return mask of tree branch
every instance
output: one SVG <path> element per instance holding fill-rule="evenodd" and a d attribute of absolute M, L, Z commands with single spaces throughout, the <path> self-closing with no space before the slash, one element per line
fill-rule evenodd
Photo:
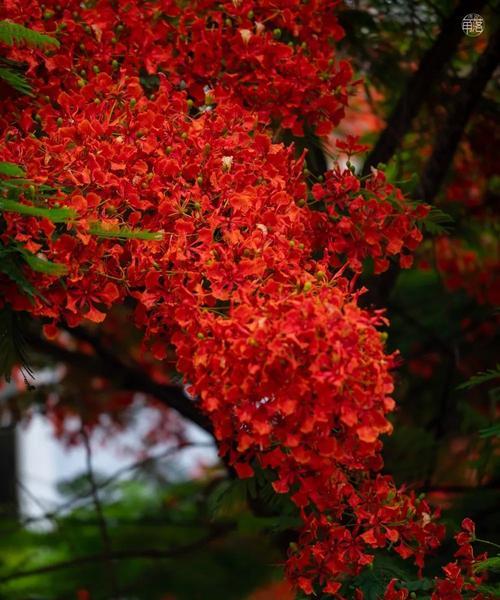
<path fill-rule="evenodd" d="M 465 128 L 500 60 L 500 30 L 496 30 L 492 35 L 486 48 L 473 67 L 469 75 L 462 85 L 461 89 L 454 98 L 449 109 L 447 118 L 443 126 L 438 133 L 431 155 L 423 170 L 418 188 L 413 195 L 414 198 L 422 198 L 428 203 L 432 203 L 435 198 L 448 171 Z M 387 271 L 366 284 L 369 291 L 363 299 L 366 304 L 380 306 L 385 303 L 396 281 L 400 271 L 399 265 L 393 261 Z"/>
<path fill-rule="evenodd" d="M 33 335 L 28 335 L 27 340 L 33 349 L 54 359 L 81 369 L 92 375 L 98 375 L 114 381 L 119 388 L 144 393 L 153 397 L 163 404 L 173 409 L 186 419 L 194 423 L 209 433 L 213 434 L 212 426 L 208 419 L 200 410 L 185 394 L 182 388 L 177 386 L 161 384 L 154 381 L 146 374 L 136 367 L 124 363 L 119 359 L 108 352 L 105 356 L 93 356 L 81 352 L 67 350 L 39 336 Z"/>
<path fill-rule="evenodd" d="M 460 90 L 454 97 L 449 108 L 447 117 L 439 133 L 431 155 L 424 168 L 420 183 L 420 194 L 429 204 L 433 201 L 445 177 L 468 121 L 479 101 L 487 84 L 492 76 L 500 61 L 500 28 L 491 35 L 488 45 L 475 64 Z"/>
<path fill-rule="evenodd" d="M 81 433 L 84 444 L 86 460 L 87 476 L 91 490 L 91 495 L 93 500 L 97 518 L 97 522 L 101 537 L 104 559 L 107 563 L 109 567 L 110 582 L 112 591 L 114 597 L 118 598 L 119 594 L 118 582 L 112 558 L 112 546 L 104 511 L 99 496 L 98 487 L 94 475 L 92 460 L 92 452 L 89 437 L 82 424 Z"/>
<path fill-rule="evenodd" d="M 482 0 L 462 0 L 453 12 L 443 23 L 439 34 L 434 44 L 425 52 L 417 69 L 408 81 L 400 97 L 388 119 L 386 127 L 365 162 L 363 169 L 363 175 L 368 174 L 372 166 L 376 167 L 380 163 L 386 163 L 390 160 L 408 132 L 414 119 L 428 96 L 429 90 L 438 80 L 443 69 L 454 54 L 464 35 L 460 25 L 463 16 L 472 12 L 479 12 L 486 2 Z"/>
<path fill-rule="evenodd" d="M 485 490 L 500 491 L 500 484 L 496 482 L 491 482 L 486 484 L 480 484 L 476 486 L 472 485 L 443 485 L 415 486 L 415 489 L 424 491 L 424 493 L 434 493 L 432 492 L 451 494 L 466 494 Z"/>
<path fill-rule="evenodd" d="M 166 549 L 153 548 L 138 550 L 119 550 L 111 553 L 110 559 L 114 561 L 118 561 L 140 559 L 148 559 L 163 560 L 173 558 L 187 554 L 200 548 L 217 538 L 227 533 L 235 526 L 231 524 L 218 527 L 201 539 L 186 545 L 174 548 Z M 0 583 L 4 583 L 27 577 L 46 574 L 68 569 L 74 568 L 102 561 L 104 557 L 102 553 L 95 553 L 35 568 L 17 572 L 0 578 Z"/>
<path fill-rule="evenodd" d="M 46 520 L 55 520 L 66 511 L 73 508 L 77 503 L 79 508 L 88 504 L 88 497 L 92 495 L 92 490 L 88 489 L 64 502 L 50 511 L 46 511 L 45 507 L 41 506 L 39 501 L 25 487 L 24 491 L 29 494 L 32 498 L 42 509 L 43 513 L 39 515 L 25 518 L 17 521 L 16 526 L 8 529 L 0 529 L 0 536 L 10 534 L 22 527 L 23 527 Z M 147 457 L 143 459 L 119 468 L 115 472 L 105 479 L 96 483 L 97 488 L 101 491 L 116 481 L 123 475 L 130 471 L 133 471 L 169 457 L 176 453 L 181 451 L 186 448 L 199 447 L 213 447 L 213 444 L 209 442 L 186 442 L 179 446 L 172 447 L 161 453 Z M 18 481 L 18 486 L 23 487 L 22 482 Z"/>

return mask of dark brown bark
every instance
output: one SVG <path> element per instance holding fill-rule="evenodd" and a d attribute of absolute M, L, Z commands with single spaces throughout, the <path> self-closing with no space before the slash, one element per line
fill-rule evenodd
<path fill-rule="evenodd" d="M 437 135 L 431 155 L 423 170 L 418 188 L 412 196 L 431 204 L 437 195 L 453 161 L 454 155 L 467 124 L 483 94 L 484 90 L 500 61 L 500 31 L 496 30 L 492 35 L 486 48 L 473 67 L 469 75 L 464 81 L 460 90 L 454 97 L 449 107 L 447 117 Z M 381 306 L 385 305 L 399 273 L 399 265 L 393 262 L 388 270 L 380 276 L 374 277 L 370 282 L 364 282 L 369 291 L 363 298 L 363 302 L 368 305 Z"/>
<path fill-rule="evenodd" d="M 363 174 L 369 173 L 372 166 L 376 167 L 380 163 L 387 163 L 392 157 L 401 144 L 404 137 L 410 130 L 412 122 L 417 115 L 428 96 L 430 90 L 438 80 L 445 66 L 456 52 L 457 48 L 464 36 L 461 26 L 461 20 L 466 13 L 477 12 L 486 4 L 485 0 L 462 0 L 453 12 L 443 23 L 439 34 L 435 42 L 425 53 L 416 72 L 410 78 L 397 103 L 387 121 L 387 125 L 367 159 L 363 168 Z"/>
<path fill-rule="evenodd" d="M 96 355 L 90 355 L 80 352 L 68 350 L 37 336 L 27 336 L 27 341 L 34 350 L 46 356 L 69 365 L 76 367 L 92 375 L 98 375 L 112 380 L 119 389 L 141 392 L 151 396 L 168 407 L 177 411 L 180 415 L 194 423 L 209 433 L 213 432 L 210 422 L 193 401 L 188 398 L 181 387 L 156 383 L 145 373 L 138 368 L 124 363 L 118 358 L 105 351 Z"/>
<path fill-rule="evenodd" d="M 0 427 L 0 515 L 7 515 L 10 517 L 16 516 L 18 509 L 18 500 L 17 479 L 16 475 L 17 467 L 16 432 L 14 425 Z"/>
<path fill-rule="evenodd" d="M 426 202 L 431 203 L 438 192 L 451 164 L 462 135 L 471 116 L 480 100 L 486 86 L 500 62 L 500 28 L 491 34 L 488 45 L 479 58 L 459 91 L 453 98 L 446 118 L 439 132 L 430 157 L 424 168 L 421 178 L 419 194 Z"/>

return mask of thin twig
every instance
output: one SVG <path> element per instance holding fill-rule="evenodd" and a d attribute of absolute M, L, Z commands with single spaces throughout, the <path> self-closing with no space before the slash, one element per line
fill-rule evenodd
<path fill-rule="evenodd" d="M 93 356 L 82 352 L 68 350 L 37 335 L 28 335 L 27 340 L 34 350 L 50 357 L 94 375 L 100 375 L 113 381 L 119 389 L 125 389 L 144 393 L 154 398 L 160 403 L 177 411 L 180 415 L 194 423 L 209 433 L 214 433 L 209 419 L 201 411 L 192 400 L 188 398 L 180 386 L 160 384 L 156 382 L 138 367 L 131 364 L 126 364 L 108 351 L 105 357 L 95 349 L 97 356 Z"/>
<path fill-rule="evenodd" d="M 147 464 L 167 458 L 171 455 L 184 449 L 192 447 L 211 447 L 214 445 L 209 442 L 192 442 L 169 448 L 164 452 L 151 456 L 147 457 L 131 464 L 126 465 L 117 470 L 106 479 L 100 482 L 95 482 L 100 490 L 110 485 L 120 477 L 129 471 L 139 469 Z M 80 501 L 86 501 L 91 491 L 87 490 L 80 494 L 67 500 L 52 510 L 35 517 L 28 517 L 20 521 L 15 528 L 10 528 L 7 530 L 0 530 L 0 535 L 4 534 L 8 534 L 17 529 L 38 522 L 46 520 L 56 520 L 62 512 L 72 508 Z M 79 505 L 79 508 L 85 507 L 88 502 Z"/>
<path fill-rule="evenodd" d="M 140 559 L 149 559 L 162 560 L 180 556 L 196 550 L 220 536 L 228 532 L 234 527 L 231 523 L 225 526 L 215 529 L 206 536 L 192 543 L 175 548 L 165 549 L 152 548 L 140 550 L 124 550 L 112 552 L 109 558 L 113 561 L 118 561 Z M 4 583 L 27 577 L 46 574 L 99 562 L 103 559 L 102 553 L 96 553 L 54 563 L 44 566 L 17 572 L 0 578 L 0 583 Z"/>
<path fill-rule="evenodd" d="M 89 437 L 84 426 L 81 427 L 81 434 L 85 450 L 86 458 L 87 477 L 90 483 L 91 493 L 95 507 L 99 529 L 103 546 L 103 552 L 100 558 L 105 558 L 109 565 L 109 574 L 113 597 L 118 598 L 119 594 L 118 582 L 112 558 L 112 548 L 111 541 L 103 509 L 99 496 L 98 487 L 94 475 L 92 460 L 92 452 Z"/>
<path fill-rule="evenodd" d="M 486 48 L 474 65 L 469 75 L 465 80 L 457 94 L 452 98 L 449 104 L 448 114 L 438 134 L 430 156 L 423 170 L 420 182 L 419 194 L 427 203 L 432 203 L 439 190 L 446 176 L 466 126 L 482 96 L 483 92 L 499 64 L 500 60 L 500 29 L 497 29 L 491 36 Z"/>
<path fill-rule="evenodd" d="M 401 145 L 403 139 L 410 130 L 413 121 L 428 98 L 429 90 L 439 81 L 442 71 L 455 53 L 464 36 L 460 26 L 461 21 L 464 15 L 473 12 L 480 12 L 480 8 L 485 4 L 485 0 L 461 0 L 453 12 L 442 24 L 440 32 L 434 44 L 426 51 L 421 60 L 418 68 L 409 79 L 403 91 L 387 121 L 387 125 L 367 159 L 363 167 L 363 174 L 369 173 L 372 166 L 376 167 L 379 163 L 387 163 Z"/>

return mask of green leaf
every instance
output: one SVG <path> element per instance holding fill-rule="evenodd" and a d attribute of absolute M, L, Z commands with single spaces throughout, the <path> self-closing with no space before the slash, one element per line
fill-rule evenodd
<path fill-rule="evenodd" d="M 90 227 L 90 233 L 99 237 L 125 239 L 134 239 L 158 241 L 163 240 L 163 232 L 153 232 L 146 230 L 123 228 L 113 230 L 103 229 L 99 224 L 95 224 Z"/>
<path fill-rule="evenodd" d="M 500 554 L 486 559 L 475 564 L 474 563 L 473 570 L 476 572 L 489 571 L 500 572 Z"/>
<path fill-rule="evenodd" d="M 23 204 L 14 200 L 4 199 L 0 198 L 0 210 L 3 210 L 7 212 L 15 212 L 26 215 L 31 216 L 46 218 L 55 223 L 68 221 L 75 217 L 76 213 L 74 210 L 66 208 L 43 208 L 31 205 Z"/>
<path fill-rule="evenodd" d="M 4 81 L 11 87 L 17 91 L 24 94 L 29 96 L 33 96 L 32 88 L 24 75 L 18 71 L 5 67 L 0 67 L 0 78 Z"/>
<path fill-rule="evenodd" d="M 0 174 L 5 175 L 11 177 L 25 177 L 26 173 L 20 166 L 14 163 L 0 161 Z"/>
<path fill-rule="evenodd" d="M 479 435 L 481 438 L 500 437 L 500 423 L 490 427 L 482 429 L 479 431 Z"/>
<path fill-rule="evenodd" d="M 380 552 L 375 554 L 374 562 L 368 567 L 363 570 L 358 576 L 354 577 L 348 586 L 351 589 L 359 588 L 363 591 L 365 600 L 378 600 L 383 597 L 383 594 L 387 586 L 392 579 L 397 579 L 400 583 L 401 587 L 406 587 L 411 591 L 425 591 L 431 589 L 433 584 L 431 580 L 426 578 L 415 580 L 411 570 L 409 570 L 407 565 L 397 557 Z"/>
<path fill-rule="evenodd" d="M 274 521 L 273 517 L 261 517 L 253 515 L 249 513 L 243 513 L 237 520 L 237 528 L 240 533 L 247 534 L 255 534 L 262 531 L 272 530 L 274 527 Z"/>
<path fill-rule="evenodd" d="M 52 37 L 34 30 L 30 29 L 19 24 L 4 20 L 0 21 L 0 41 L 10 46 L 18 45 L 23 43 L 31 46 L 40 47 L 48 45 L 59 47 L 59 41 Z"/>
<path fill-rule="evenodd" d="M 218 485 L 209 497 L 208 508 L 213 518 L 222 517 L 234 516 L 240 512 L 246 506 L 247 492 L 247 485 L 245 480 L 236 480 L 232 481 L 224 480 Z"/>
<path fill-rule="evenodd" d="M 297 529 L 302 526 L 303 522 L 298 516 L 279 515 L 275 517 L 271 517 L 270 524 L 270 529 L 274 532 L 286 531 L 292 529 Z"/>
<path fill-rule="evenodd" d="M 35 296 L 42 296 L 27 278 L 21 267 L 20 260 L 20 256 L 13 253 L 2 252 L 0 255 L 0 271 L 10 279 L 17 284 L 21 291 L 31 298 Z"/>
<path fill-rule="evenodd" d="M 424 591 L 428 591 L 432 589 L 434 585 L 434 583 L 431 579 L 427 578 L 421 578 L 423 579 L 412 581 L 404 581 L 404 586 L 411 592 Z"/>
<path fill-rule="evenodd" d="M 496 598 L 500 597 L 500 584 L 492 584 L 494 585 L 486 584 L 482 584 L 477 588 L 479 592 L 484 592 L 482 593 L 488 594 L 493 598 L 498 597 Z"/>
<path fill-rule="evenodd" d="M 433 235 L 440 235 L 448 233 L 452 228 L 454 221 L 451 216 L 440 209 L 433 206 L 427 216 L 421 221 L 426 230 Z"/>
<path fill-rule="evenodd" d="M 491 380 L 500 379 L 500 363 L 494 368 L 477 374 L 472 377 L 467 381 L 457 387 L 458 390 L 463 389 L 469 389 L 475 387 Z"/>
<path fill-rule="evenodd" d="M 354 579 L 355 587 L 360 589 L 363 593 L 363 597 L 367 600 L 379 600 L 383 595 L 386 587 L 390 580 L 381 576 L 377 572 L 375 568 L 369 568 L 364 570 L 361 574 Z"/>
<path fill-rule="evenodd" d="M 9 179 L 0 179 L 0 191 L 10 191 L 10 200 L 13 197 L 18 197 L 21 193 L 26 192 L 26 187 L 29 185 L 33 185 L 31 181 L 27 179 L 19 177 L 13 177 Z"/>
<path fill-rule="evenodd" d="M 160 83 L 160 78 L 155 74 L 149 74 L 145 68 L 141 68 L 139 73 L 140 79 L 140 83 L 146 95 L 149 95 L 158 91 Z"/>
<path fill-rule="evenodd" d="M 32 372 L 28 364 L 26 351 L 27 347 L 23 332 L 25 324 L 21 314 L 14 311 L 8 306 L 4 306 L 0 311 L 0 377 L 3 376 L 9 382 L 13 366 L 20 366 L 26 380 L 26 375 L 33 376 Z"/>
<path fill-rule="evenodd" d="M 0 271 L 17 284 L 21 291 L 30 297 L 38 296 L 43 299 L 43 295 L 33 285 L 26 276 L 22 268 L 24 262 L 35 271 L 44 273 L 48 275 L 60 276 L 67 272 L 66 266 L 61 264 L 52 262 L 44 258 L 39 257 L 30 252 L 20 244 L 12 244 L 8 246 L 3 246 L 0 242 Z"/>
<path fill-rule="evenodd" d="M 27 264 L 35 271 L 47 274 L 48 275 L 54 275 L 58 276 L 67 273 L 67 268 L 64 264 L 56 263 L 52 262 L 46 259 L 43 259 L 23 249 L 22 255 Z"/>

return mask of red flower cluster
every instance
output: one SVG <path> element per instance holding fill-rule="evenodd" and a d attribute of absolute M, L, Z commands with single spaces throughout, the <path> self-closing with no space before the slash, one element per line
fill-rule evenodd
<path fill-rule="evenodd" d="M 498 218 L 493 207 L 496 194 L 493 183 L 500 173 L 498 162 L 493 152 L 479 152 L 484 146 L 484 139 L 492 140 L 489 147 L 494 148 L 499 136 L 490 115 L 481 115 L 475 119 L 461 144 L 454 166 L 454 176 L 446 188 L 445 202 L 456 204 L 452 208 L 457 211 L 457 205 L 462 205 L 458 221 L 464 218 L 463 207 L 467 208 L 475 223 L 481 224 L 481 234 L 476 236 L 470 247 L 465 246 L 461 240 L 448 237 L 439 238 L 435 247 L 437 267 L 447 287 L 452 290 L 463 289 L 479 303 L 486 303 L 496 307 L 500 301 L 500 265 L 496 229 L 498 225 Z"/>
<path fill-rule="evenodd" d="M 445 237 L 438 238 L 436 242 L 436 265 L 442 277 L 447 288 L 451 290 L 463 289 L 480 303 L 487 303 L 495 306 L 500 303 L 500 264 L 496 255 L 498 242 L 494 237 L 486 234 L 482 240 L 485 248 L 484 257 L 477 250 L 466 248 L 461 240 Z"/>
<path fill-rule="evenodd" d="M 362 184 L 350 170 L 333 170 L 311 191 L 315 202 L 324 204 L 322 212 L 309 205 L 302 160 L 293 159 L 293 150 L 272 142 L 266 126 L 272 123 L 300 134 L 304 124 L 325 135 L 341 117 L 350 70 L 347 64 L 336 65 L 328 42 L 342 35 L 329 0 L 262 2 L 196 2 L 182 10 L 172 1 L 93 2 L 88 8 L 79 2 L 57 3 L 5 2 L 3 15 L 59 36 L 63 48 L 54 54 L 18 48 L 10 56 L 27 61 L 41 95 L 35 100 L 3 99 L 0 145 L 4 159 L 21 164 L 36 185 L 50 185 L 58 191 L 50 197 L 25 194 L 24 202 L 72 208 L 77 217 L 61 224 L 5 212 L 1 241 L 23 243 L 29 250 L 68 268 L 65 277 L 26 273 L 43 293 L 30 304 L 7 277 L 0 278 L 1 295 L 17 308 L 73 326 L 85 319 L 102 322 L 108 308 L 128 295 L 137 301 L 136 322 L 144 329 L 156 358 L 165 358 L 175 346 L 178 367 L 212 421 L 221 450 L 242 477 L 250 476 L 257 465 L 272 470 L 276 493 L 288 493 L 300 510 L 305 525 L 287 564 L 290 579 L 308 593 L 314 589 L 336 594 L 345 575 L 356 574 L 372 560 L 374 549 L 389 547 L 422 567 L 424 554 L 437 546 L 443 532 L 428 504 L 397 488 L 389 477 L 381 476 L 380 435 L 392 431 L 387 415 L 393 408 L 391 374 L 395 358 L 386 354 L 379 327 L 385 323 L 381 314 L 362 309 L 348 273 L 359 272 L 364 258 L 373 258 L 377 273 L 388 267 L 388 256 L 398 256 L 405 267 L 421 236 L 414 222 L 426 211 L 407 204 L 403 196 L 376 171 Z M 126 234 L 138 228 L 159 233 L 156 241 Z"/>
<path fill-rule="evenodd" d="M 492 205 L 495 197 L 494 189 L 490 189 L 491 182 L 500 175 L 500 171 L 497 158 L 493 149 L 498 146 L 500 139 L 500 134 L 495 126 L 495 116 L 485 113 L 476 116 L 468 129 L 467 133 L 462 141 L 454 162 L 454 175 L 446 190 L 446 201 L 459 203 L 472 209 L 474 214 L 487 220 L 493 216 L 493 211 L 488 215 L 489 209 L 493 209 Z M 488 151 L 485 152 L 485 140 L 488 140 Z"/>
<path fill-rule="evenodd" d="M 476 557 L 471 544 L 475 539 L 475 527 L 473 522 L 469 519 L 465 519 L 462 523 L 462 531 L 454 537 L 459 547 L 455 555 L 456 561 L 443 567 L 445 578 L 437 580 L 435 590 L 430 600 L 459 600 L 463 597 L 462 594 L 466 592 L 472 593 L 473 600 L 478 600 L 484 596 L 477 591 L 477 587 L 483 582 L 484 577 L 474 572 L 474 565 L 482 561 L 487 557 L 486 552 Z"/>
<path fill-rule="evenodd" d="M 263 124 L 273 123 L 302 136 L 304 126 L 314 129 L 318 135 L 327 135 L 343 116 L 347 98 L 346 88 L 353 72 L 347 61 L 335 61 L 331 43 L 342 38 L 344 33 L 336 18 L 337 0 L 311 0 L 306 3 L 297 0 L 261 1 L 243 0 L 198 0 L 181 9 L 174 0 L 118 3 L 105 0 L 84 5 L 75 0 L 61 4 L 55 0 L 42 3 L 6 0 L 3 15 L 50 33 L 56 32 L 65 52 L 35 58 L 31 52 L 15 50 L 11 57 L 28 61 L 31 75 L 37 75 L 40 62 L 44 65 L 46 80 L 45 92 L 55 99 L 57 87 L 70 88 L 76 91 L 100 71 L 110 72 L 117 76 L 141 74 L 152 86 L 156 75 L 166 77 L 175 88 L 186 89 L 196 107 L 229 98 L 244 108 L 254 110 Z"/>
<path fill-rule="evenodd" d="M 450 563 L 443 567 L 445 578 L 436 578 L 434 590 L 431 596 L 431 600 L 462 600 L 465 596 L 473 600 L 481 600 L 489 596 L 477 590 L 485 578 L 474 571 L 474 566 L 486 558 L 485 553 L 476 557 L 471 544 L 475 539 L 475 530 L 474 523 L 469 519 L 464 519 L 462 523 L 462 530 L 454 537 L 459 547 L 455 555 L 457 561 Z M 398 585 L 397 580 L 392 580 L 384 594 L 384 600 L 405 600 L 411 597 L 409 590 Z"/>
<path fill-rule="evenodd" d="M 389 257 L 399 255 L 400 267 L 407 268 L 411 266 L 413 259 L 411 254 L 417 247 L 422 239 L 422 234 L 415 222 L 428 214 L 428 208 L 424 205 L 411 206 L 398 189 L 388 182 L 382 172 L 374 169 L 371 176 L 363 183 L 348 169 L 341 170 L 337 168 L 327 172 L 324 185 L 316 184 L 312 186 L 312 194 L 316 202 L 323 203 L 325 210 L 318 219 L 318 230 L 321 236 L 321 244 L 331 256 L 331 260 L 335 262 L 337 256 L 342 256 L 342 262 L 347 261 L 353 271 L 358 272 L 362 270 L 364 258 L 373 258 L 375 273 L 381 273 L 389 267 Z"/>
<path fill-rule="evenodd" d="M 346 599 L 341 590 L 343 576 L 358 574 L 364 566 L 370 565 L 373 559 L 372 549 L 391 547 L 403 558 L 415 557 L 417 564 L 423 566 L 424 555 L 439 545 L 443 532 L 443 526 L 436 523 L 437 513 L 433 513 L 426 502 L 418 499 L 412 494 L 407 495 L 396 489 L 391 478 L 379 475 L 373 478 L 354 471 L 348 472 L 344 469 L 340 469 L 335 479 L 330 475 L 331 497 L 336 503 L 330 515 L 325 508 L 319 516 L 312 512 L 305 517 L 306 526 L 301 536 L 298 548 L 289 559 L 289 569 L 298 573 L 297 583 L 307 594 L 317 591 L 317 581 L 324 584 L 323 592 L 334 594 L 338 599 Z M 352 484 L 354 473 L 362 477 L 361 483 Z M 358 596 L 361 600 L 363 596 L 359 590 Z"/>

